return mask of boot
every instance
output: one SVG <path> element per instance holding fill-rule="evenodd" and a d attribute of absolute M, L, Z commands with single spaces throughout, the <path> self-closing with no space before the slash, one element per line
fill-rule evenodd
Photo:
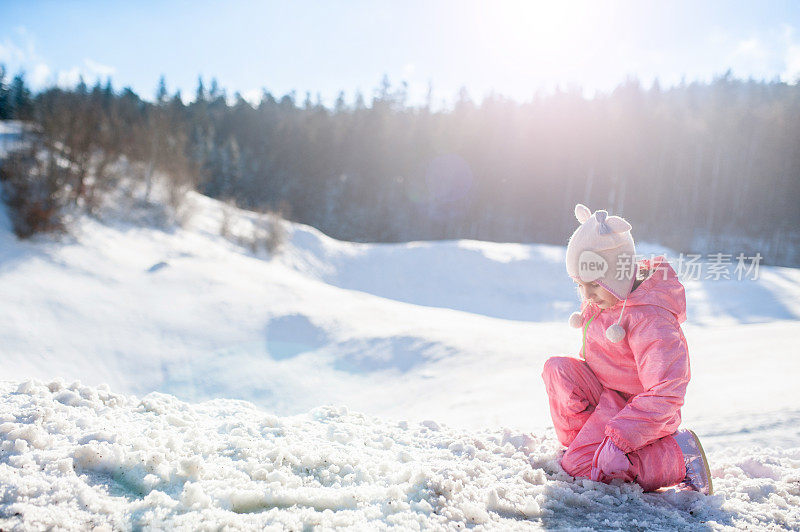
<path fill-rule="evenodd" d="M 683 454 L 686 471 L 686 477 L 678 486 L 679 489 L 683 488 L 697 491 L 707 495 L 713 494 L 713 488 L 709 464 L 699 439 L 693 431 L 688 429 L 682 429 L 673 434 L 673 436 L 680 447 Z"/>

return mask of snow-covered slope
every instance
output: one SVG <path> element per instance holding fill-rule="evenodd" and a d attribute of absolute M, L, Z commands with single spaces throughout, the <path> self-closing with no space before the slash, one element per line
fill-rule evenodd
<path fill-rule="evenodd" d="M 287 224 L 289 242 L 278 256 L 255 255 L 219 236 L 224 208 L 214 200 L 193 194 L 193 217 L 187 227 L 170 231 L 80 219 L 71 238 L 20 243 L 3 230 L 0 251 L 0 331 L 5 351 L 0 365 L 6 378 L 62 378 L 97 385 L 105 382 L 118 392 L 143 394 L 156 390 L 194 401 L 220 397 L 249 400 L 279 415 L 296 414 L 325 403 L 344 404 L 369 414 L 417 420 L 427 416 L 468 427 L 504 425 L 529 430 L 550 424 L 539 372 L 548 355 L 577 353 L 580 336 L 564 322 L 577 305 L 577 296 L 563 269 L 563 247 L 464 241 L 379 245 L 338 242 L 305 225 Z M 760 281 L 741 281 L 725 293 L 710 281 L 689 283 L 690 318 L 685 327 L 691 350 L 694 374 L 685 415 L 688 419 L 770 415 L 797 403 L 793 382 L 798 358 L 790 356 L 799 327 L 797 306 L 788 303 L 800 295 L 800 271 L 762 267 Z M 232 215 L 241 223 L 251 214 L 238 211 Z M 761 323 L 751 323 L 757 311 Z"/>
<path fill-rule="evenodd" d="M 686 282 L 690 319 L 684 326 L 692 358 L 692 379 L 683 412 L 685 424 L 698 431 L 710 456 L 720 497 L 672 501 L 679 506 L 696 505 L 695 513 L 678 517 L 663 500 L 625 488 L 568 482 L 551 462 L 557 453 L 540 373 L 547 356 L 578 353 L 581 335 L 565 323 L 579 301 L 563 269 L 563 247 L 459 241 L 399 244 L 355 244 L 336 241 L 309 227 L 287 223 L 288 243 L 278 255 L 254 254 L 218 235 L 222 224 L 245 228 L 252 214 L 236 210 L 226 223 L 222 204 L 194 193 L 190 198 L 194 215 L 186 226 L 168 230 L 79 218 L 70 237 L 16 241 L 0 209 L 0 340 L 0 379 L 5 380 L 3 425 L 0 475 L 10 475 L 0 506 L 5 514 L 27 494 L 64 502 L 53 514 L 87 518 L 114 514 L 113 523 L 185 524 L 189 528 L 203 512 L 246 526 L 270 523 L 394 522 L 433 525 L 441 518 L 414 507 L 416 488 L 387 495 L 400 446 L 424 465 L 443 452 L 437 478 L 461 479 L 460 501 L 444 503 L 454 523 L 469 524 L 471 517 L 506 528 L 527 517 L 542 526 L 613 526 L 635 519 L 658 528 L 675 519 L 690 526 L 705 518 L 722 525 L 800 526 L 790 507 L 797 504 L 800 455 L 800 408 L 797 395 L 800 270 L 762 266 L 760 281 Z M 244 460 L 263 461 L 266 433 L 247 420 L 278 419 L 289 454 L 296 458 L 304 453 L 298 427 L 333 441 L 316 447 L 330 455 L 340 445 L 361 457 L 361 446 L 339 442 L 330 420 L 314 419 L 318 412 L 338 412 L 341 405 L 361 414 L 342 414 L 345 425 L 362 423 L 391 444 L 375 462 L 391 469 L 369 475 L 348 493 L 374 493 L 374 499 L 330 499 L 329 492 L 290 492 L 295 499 L 281 499 L 243 461 L 220 466 L 203 445 L 204 437 Z M 53 485 L 31 466 L 59 453 L 73 457 L 79 446 L 119 446 L 105 474 L 83 465 Z M 159 437 L 173 464 L 140 470 L 130 465 L 141 450 L 128 440 L 134 432 Z M 165 411 L 191 412 L 192 423 L 204 427 L 203 436 L 184 434 L 165 416 L 149 415 L 130 394 L 165 404 Z M 465 438 L 482 442 L 490 454 L 473 463 L 448 446 Z M 217 475 L 181 481 L 178 458 L 204 462 Z M 241 495 L 257 514 L 232 514 L 236 477 L 260 492 Z M 28 440 L 50 430 L 30 402 L 55 413 L 55 429 L 42 450 Z M 319 477 L 298 469 L 272 487 L 299 489 Z M 505 437 L 524 438 L 535 444 L 533 451 L 512 442 L 507 461 L 497 465 Z M 132 476 L 136 495 L 119 492 L 112 475 Z M 181 517 L 196 501 L 183 491 L 197 480 L 201 507 Z M 127 395 L 118 404 L 99 406 L 108 390 Z M 33 501 L 26 512 L 45 522 L 49 511 Z M 107 510 L 74 510 L 86 503 L 75 489 Z M 421 433 L 424 419 L 453 428 Z M 69 395 L 53 379 L 82 382 Z M 516 478 L 541 467 L 547 481 Z M 101 431 L 114 442 L 91 443 L 90 433 Z M 328 501 L 339 510 L 329 516 L 317 500 Z M 180 433 L 190 450 L 174 451 Z M 131 432 L 107 417 L 129 420 Z M 644 245 L 638 251 L 657 254 L 659 247 Z M 52 384 L 22 383 L 31 377 Z M 494 495 L 486 488 L 506 485 Z M 232 445 L 235 434 L 247 439 Z M 308 501 L 290 509 L 291 501 Z"/>

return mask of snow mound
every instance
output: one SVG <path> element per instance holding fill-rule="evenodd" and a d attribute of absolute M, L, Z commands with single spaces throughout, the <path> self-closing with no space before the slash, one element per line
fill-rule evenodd
<path fill-rule="evenodd" d="M 482 527 L 497 529 L 560 528 L 613 528 L 669 529 L 783 526 L 800 527 L 800 450 L 755 450 L 719 453 L 711 459 L 718 495 L 707 497 L 697 493 L 643 493 L 636 484 L 606 485 L 570 477 L 557 465 L 562 450 L 551 434 L 535 435 L 505 431 L 459 432 L 430 420 L 419 424 L 392 423 L 332 406 L 320 407 L 300 416 L 276 417 L 244 401 L 218 400 L 192 405 L 165 394 L 151 393 L 140 399 L 111 392 L 108 387 L 30 380 L 0 384 L 0 529 L 100 529 L 129 530 L 147 528 L 207 529 L 336 527 L 426 529 Z"/>
<path fill-rule="evenodd" d="M 366 293 L 390 300 L 430 307 L 445 308 L 494 318 L 535 322 L 565 322 L 577 306 L 574 284 L 564 271 L 565 247 L 542 244 L 499 243 L 470 240 L 452 240 L 398 243 L 353 243 L 334 240 L 313 227 L 292 222 L 286 226 L 290 245 L 276 258 L 283 264 L 306 276 L 339 288 Z M 655 243 L 639 242 L 636 253 L 645 258 L 665 255 L 682 278 L 686 288 L 688 316 L 691 323 L 705 326 L 747 324 L 800 319 L 800 312 L 794 303 L 800 296 L 800 269 L 759 265 L 758 269 L 740 278 L 735 274 L 736 260 L 724 264 L 716 278 L 711 272 L 710 256 L 703 256 L 700 272 L 683 265 L 687 259 L 678 252 Z M 211 211 L 218 207 L 206 200 L 206 208 Z"/>
<path fill-rule="evenodd" d="M 534 321 L 550 321 L 565 320 L 574 309 L 572 280 L 563 273 L 565 247 L 540 244 L 495 243 L 470 240 L 453 240 L 391 244 L 353 243 L 337 241 L 311 227 L 293 223 L 290 229 L 290 247 L 278 257 L 281 262 L 303 274 L 339 288 L 363 292 L 384 298 L 411 304 L 450 309 L 503 319 Z"/>

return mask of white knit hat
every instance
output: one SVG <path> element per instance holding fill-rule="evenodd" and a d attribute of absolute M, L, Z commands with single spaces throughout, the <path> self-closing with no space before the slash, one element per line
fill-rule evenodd
<path fill-rule="evenodd" d="M 566 271 L 572 278 L 587 282 L 596 282 L 620 300 L 626 300 L 631 290 L 636 276 L 635 247 L 631 232 L 631 225 L 620 216 L 609 216 L 605 210 L 598 210 L 593 215 L 587 206 L 578 203 L 575 208 L 575 216 L 581 224 L 570 237 L 566 253 Z M 621 312 L 619 321 L 605 332 L 614 343 L 619 341 L 625 336 L 620 324 L 622 316 Z M 570 318 L 570 323 L 580 325 L 580 315 Z"/>

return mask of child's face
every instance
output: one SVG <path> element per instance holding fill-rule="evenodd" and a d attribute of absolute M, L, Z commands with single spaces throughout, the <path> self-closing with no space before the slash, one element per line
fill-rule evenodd
<path fill-rule="evenodd" d="M 604 309 L 614 306 L 619 300 L 615 296 L 595 282 L 591 282 L 587 283 L 582 281 L 573 279 L 578 289 L 579 294 L 582 299 L 596 304 L 599 308 Z"/>

